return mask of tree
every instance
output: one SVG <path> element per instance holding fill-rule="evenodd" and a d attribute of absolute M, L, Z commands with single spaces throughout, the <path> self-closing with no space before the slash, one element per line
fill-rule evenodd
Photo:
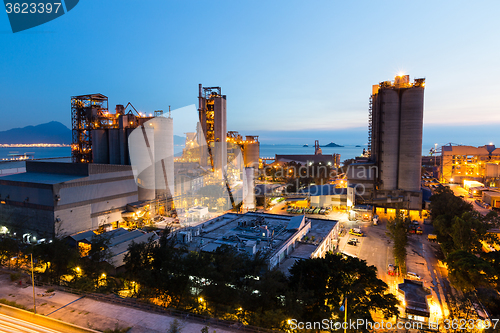
<path fill-rule="evenodd" d="M 110 240 L 108 236 L 98 235 L 92 238 L 89 251 L 86 257 L 82 258 L 80 266 L 82 267 L 83 273 L 85 276 L 89 278 L 96 284 L 98 280 L 102 274 L 107 272 L 109 266 L 106 262 L 111 256 L 110 249 L 109 251 Z"/>
<path fill-rule="evenodd" d="M 494 273 L 494 270 L 490 264 L 485 260 L 469 252 L 463 250 L 459 250 L 449 254 L 446 259 L 448 265 L 450 282 L 457 288 L 465 292 L 474 290 L 476 287 L 480 287 L 490 286 L 491 281 L 491 277 Z"/>
<path fill-rule="evenodd" d="M 325 319 L 336 319 L 343 318 L 343 313 L 339 309 L 344 298 L 348 298 L 348 313 L 350 317 L 360 319 L 372 320 L 371 311 L 380 311 L 386 319 L 399 314 L 397 306 L 398 302 L 394 295 L 387 293 L 388 285 L 378 278 L 375 266 L 367 266 L 366 261 L 351 257 L 330 253 L 323 258 L 317 258 L 298 261 L 290 270 L 291 275 L 289 281 L 289 285 L 297 299 L 290 301 L 302 309 L 296 318 L 300 320 L 315 321 Z"/>
<path fill-rule="evenodd" d="M 4 237 L 6 238 L 0 238 L 0 265 L 3 265 L 10 262 L 10 259 L 18 254 L 20 250 L 18 241 L 12 238 Z"/>
<path fill-rule="evenodd" d="M 40 267 L 46 267 L 46 268 L 42 275 L 49 283 L 59 284 L 62 276 L 71 273 L 71 269 L 76 266 L 79 259 L 79 253 L 77 248 L 70 247 L 66 241 L 56 238 L 55 237 L 51 243 L 44 243 L 33 247 L 33 255 L 38 261 L 37 265 Z"/>
<path fill-rule="evenodd" d="M 400 271 L 403 275 L 406 274 L 406 255 L 407 257 L 406 247 L 408 243 L 408 232 L 411 222 L 408 218 L 404 218 L 402 214 L 399 209 L 396 209 L 396 215 L 394 219 L 390 219 L 387 225 L 388 233 L 387 231 L 388 236 L 392 239 L 394 243 L 393 248 L 393 253 L 397 263 L 399 265 Z"/>
<path fill-rule="evenodd" d="M 431 217 L 434 219 L 440 216 L 445 216 L 450 221 L 454 216 L 461 215 L 465 212 L 474 210 L 471 204 L 454 195 L 453 191 L 448 187 L 443 187 L 438 189 L 430 198 L 431 202 L 430 206 L 431 208 Z"/>
<path fill-rule="evenodd" d="M 481 251 L 482 246 L 481 242 L 485 237 L 488 227 L 482 220 L 482 216 L 476 212 L 465 212 L 460 216 L 455 216 L 452 220 L 452 226 L 449 232 L 453 240 L 454 246 L 454 250 L 463 250 L 469 252 L 477 252 Z"/>

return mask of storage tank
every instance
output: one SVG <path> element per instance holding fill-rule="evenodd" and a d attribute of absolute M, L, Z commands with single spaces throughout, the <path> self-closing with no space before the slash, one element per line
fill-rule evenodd
<path fill-rule="evenodd" d="M 256 206 L 255 205 L 255 186 L 254 175 L 255 169 L 252 167 L 247 167 L 244 169 L 243 188 L 243 211 L 254 210 Z"/>
<path fill-rule="evenodd" d="M 380 168 L 379 172 L 381 181 L 380 190 L 392 190 L 397 189 L 398 147 L 399 125 L 399 96 L 398 91 L 391 88 L 381 88 L 376 96 L 374 108 L 378 114 L 379 127 L 380 129 L 377 134 L 380 138 L 378 143 L 379 149 L 377 158 L 379 162 Z"/>
<path fill-rule="evenodd" d="M 152 126 L 145 126 L 144 128 L 140 127 L 133 130 L 128 137 L 128 144 L 132 169 L 136 183 L 138 186 L 138 200 L 155 200 L 155 177 L 154 148 L 154 130 Z"/>
<path fill-rule="evenodd" d="M 92 145 L 92 159 L 93 163 L 100 164 L 109 164 L 108 136 L 107 129 L 95 129 L 91 131 Z"/>
<path fill-rule="evenodd" d="M 172 198 L 174 193 L 174 163 L 173 159 L 174 155 L 173 134 L 173 119 L 168 117 L 160 116 L 151 119 L 144 124 L 145 128 L 150 127 L 154 128 L 154 150 L 155 172 L 155 186 L 158 196 L 166 195 L 167 198 Z"/>
<path fill-rule="evenodd" d="M 253 167 L 258 170 L 259 162 L 260 148 L 260 144 L 258 140 L 258 136 L 246 136 L 246 139 L 244 145 L 244 163 L 245 167 Z"/>
<path fill-rule="evenodd" d="M 400 132 L 399 161 L 398 188 L 410 191 L 420 191 L 421 185 L 421 160 L 422 144 L 423 122 L 424 94 L 424 87 L 412 87 L 400 90 L 401 99 Z"/>

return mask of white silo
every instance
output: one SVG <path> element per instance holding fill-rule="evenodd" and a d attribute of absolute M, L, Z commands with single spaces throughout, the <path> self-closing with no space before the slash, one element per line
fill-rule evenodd
<path fill-rule="evenodd" d="M 255 199 L 255 189 L 254 172 L 255 172 L 253 167 L 247 167 L 244 169 L 243 178 L 243 211 L 254 210 L 256 206 Z"/>

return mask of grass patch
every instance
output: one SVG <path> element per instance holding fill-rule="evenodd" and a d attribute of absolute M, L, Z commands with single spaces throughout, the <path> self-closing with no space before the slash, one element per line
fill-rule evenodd
<path fill-rule="evenodd" d="M 5 300 L 7 299 L 2 298 L 1 300 L 0 298 L 0 303 L 3 304 L 14 307 L 25 310 L 30 311 L 32 311 L 32 309 L 29 309 L 27 308 L 23 305 L 17 303 L 13 301 Z"/>
<path fill-rule="evenodd" d="M 43 306 L 47 304 L 48 303 L 42 303 L 41 306 Z"/>
<path fill-rule="evenodd" d="M 120 328 L 119 329 L 118 324 L 115 324 L 115 329 L 107 329 L 102 332 L 105 333 L 125 333 L 129 331 L 132 327 Z"/>

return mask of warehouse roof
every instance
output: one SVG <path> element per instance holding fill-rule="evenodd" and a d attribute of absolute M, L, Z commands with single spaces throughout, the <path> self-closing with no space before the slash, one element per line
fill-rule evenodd
<path fill-rule="evenodd" d="M 30 183 L 47 184 L 52 185 L 61 183 L 81 178 L 85 178 L 87 176 L 76 175 L 58 174 L 42 173 L 38 173 L 27 172 L 5 176 L 0 178 L 0 181 L 5 181 L 26 183 Z"/>

